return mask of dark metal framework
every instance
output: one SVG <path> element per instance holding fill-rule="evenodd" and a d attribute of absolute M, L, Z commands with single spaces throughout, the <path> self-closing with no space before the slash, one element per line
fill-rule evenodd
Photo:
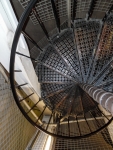
<path fill-rule="evenodd" d="M 94 8 L 96 4 L 96 1 L 98 0 L 91 0 L 90 7 L 88 13 L 87 19 L 88 21 L 91 16 L 92 16 Z"/>
<path fill-rule="evenodd" d="M 50 40 L 48 33 L 48 32 L 45 27 L 45 26 L 41 20 L 39 15 L 35 8 L 33 8 L 32 11 L 40 25 L 48 40 Z"/>
<path fill-rule="evenodd" d="M 52 7 L 53 9 L 54 15 L 56 22 L 59 33 L 60 33 L 60 18 L 58 12 L 58 8 L 55 6 L 58 5 L 58 0 L 51 0 Z"/>
<path fill-rule="evenodd" d="M 23 31 L 22 32 L 22 33 L 27 39 L 31 41 L 34 45 L 35 46 L 41 51 L 43 51 L 33 39 L 27 34 Z"/>
<path fill-rule="evenodd" d="M 72 21 L 74 22 L 76 15 L 77 2 L 77 0 L 73 0 L 73 8 Z"/>
<path fill-rule="evenodd" d="M 35 5 L 41 1 L 42 0 L 33 0 L 29 2 L 29 3 L 20 19 L 14 38 L 14 39 L 11 52 L 10 65 L 10 78 L 12 91 L 16 102 L 20 110 L 29 122 L 36 127 L 48 134 L 52 136 L 61 138 L 70 139 L 79 139 L 87 137 L 92 135 L 100 131 L 106 127 L 111 123 L 112 119 L 112 117 L 107 118 L 108 122 L 106 124 L 104 121 L 104 117 L 106 118 L 107 116 L 97 108 L 97 103 L 95 103 L 91 97 L 88 97 L 86 93 L 79 88 L 77 81 L 76 83 L 73 87 L 73 82 L 75 77 L 73 76 L 73 72 L 79 77 L 78 69 L 79 70 L 77 65 L 73 66 L 75 61 L 72 55 L 67 56 L 68 53 L 69 55 L 69 50 L 65 51 L 66 48 L 70 48 L 70 49 L 74 56 L 74 49 L 75 50 L 71 40 L 67 38 L 71 35 L 70 34 L 67 29 L 66 35 L 65 33 L 62 37 L 62 35 L 55 41 L 53 41 L 53 43 L 58 50 L 59 55 L 60 54 L 62 53 L 63 57 L 66 61 L 69 66 L 69 68 L 65 69 L 66 65 L 62 63 L 62 68 L 58 67 L 57 73 L 54 71 L 53 66 L 48 67 L 43 64 L 38 65 L 38 69 L 40 73 L 41 71 L 43 76 L 42 77 L 39 73 L 39 81 L 43 83 L 42 84 L 46 83 L 45 89 L 47 89 L 48 84 L 52 83 L 54 85 L 49 86 L 50 90 L 53 88 L 59 89 L 58 88 L 57 84 L 59 85 L 61 84 L 60 90 L 55 92 L 54 95 L 50 95 L 47 97 L 43 96 L 45 97 L 44 103 L 45 101 L 45 106 L 38 117 L 34 119 L 29 115 L 33 110 L 41 102 L 41 98 L 27 111 L 25 111 L 22 105 L 22 102 L 31 97 L 34 93 L 34 92 L 22 99 L 19 100 L 18 95 L 16 91 L 16 88 L 20 88 L 27 85 L 27 83 L 23 83 L 22 85 L 15 85 L 14 72 L 19 73 L 21 73 L 21 70 L 14 70 L 15 59 L 15 55 L 17 54 L 30 59 L 36 61 L 36 60 L 21 53 L 17 52 L 16 53 L 16 49 L 21 32 L 22 33 L 36 46 L 42 51 L 42 50 L 31 37 L 27 35 L 23 32 L 22 31 L 27 18 L 30 16 L 31 12 L 32 11 L 37 19 L 37 20 L 42 28 L 48 40 L 50 40 L 50 38 L 45 26 L 44 25 L 35 8 Z M 54 15 L 56 20 L 56 24 L 60 32 L 60 22 L 58 14 L 55 5 L 53 1 L 52 6 L 54 10 Z M 46 122 L 42 121 L 42 118 L 47 107 L 51 110 L 51 114 L 49 119 L 48 122 Z M 85 122 L 88 129 L 87 133 L 84 134 L 82 131 L 80 122 L 82 121 L 83 121 Z M 90 122 L 86 116 L 90 116 L 90 118 L 99 125 L 92 129 Z M 63 42 L 67 42 L 68 44 L 62 51 L 59 47 Z M 71 126 L 73 123 L 78 129 L 77 133 L 72 131 Z M 63 130 L 64 123 L 67 127 L 68 132 L 66 134 Z M 98 120 L 100 116 L 103 120 L 104 124 L 100 124 Z M 47 53 L 42 53 L 44 54 L 42 58 L 46 57 L 46 62 L 49 63 L 47 60 L 49 53 L 47 57 Z M 69 71 L 70 67 L 73 70 L 71 74 L 65 74 Z M 54 78 L 58 78 L 59 79 L 55 82 L 56 84 L 53 83 L 54 82 Z M 60 70 L 64 76 L 58 74 Z M 53 54 L 55 52 L 51 52 L 51 55 L 55 58 Z M 83 97 L 80 97 L 81 93 L 83 93 Z M 59 39 L 63 41 L 60 44 Z M 72 77 L 69 80 L 68 75 Z M 53 80 L 53 82 L 51 82 L 51 77 Z M 71 83 L 72 87 L 68 85 Z M 74 90 L 78 88 L 80 90 Z M 55 127 L 55 130 L 53 130 L 53 127 Z M 43 61 L 45 61 L 44 58 Z M 86 103 L 83 102 L 86 101 Z M 88 109 L 91 108 L 93 109 Z M 67 112 L 68 109 L 68 114 Z M 68 37 L 67 36 L 68 33 Z"/>

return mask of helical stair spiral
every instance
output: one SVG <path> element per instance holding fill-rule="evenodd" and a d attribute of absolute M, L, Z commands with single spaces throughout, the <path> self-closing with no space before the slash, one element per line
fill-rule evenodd
<path fill-rule="evenodd" d="M 71 27 L 66 26 L 68 20 L 61 25 L 60 22 L 59 12 L 57 6 L 57 1 L 51 0 L 51 4 L 56 22 L 57 29 L 57 33 L 51 36 L 48 34 L 46 27 L 40 18 L 38 10 L 36 9 L 41 0 L 31 0 L 27 6 L 19 21 L 18 26 L 16 30 L 11 52 L 10 65 L 10 79 L 12 91 L 16 102 L 19 108 L 28 121 L 33 125 L 48 134 L 52 136 L 60 138 L 73 139 L 79 139 L 87 137 L 99 132 L 110 124 L 113 118 L 111 114 L 107 115 L 101 110 L 99 105 L 84 88 L 83 84 L 84 85 L 88 85 L 103 89 L 105 92 L 109 92 L 112 94 L 113 90 L 112 88 L 113 78 L 112 58 L 113 52 L 113 44 L 112 40 L 113 36 L 113 22 L 112 5 L 109 10 L 105 15 L 103 19 L 90 19 L 94 5 L 96 4 L 92 1 L 90 7 L 87 18 L 76 18 L 75 12 L 76 8 L 76 1 L 73 1 L 73 9 L 71 23 Z M 22 88 L 26 84 L 15 86 L 15 73 L 20 73 L 20 71 L 14 69 L 16 55 L 20 55 L 29 59 L 34 62 L 35 60 L 35 69 L 41 89 L 41 96 L 38 101 L 34 104 L 32 106 L 29 110 L 25 110 L 23 106 L 23 102 L 29 97 L 32 102 L 32 95 L 26 95 L 26 97 L 20 100 L 18 96 L 18 89 Z M 41 27 L 48 41 L 47 45 L 43 48 L 39 47 L 37 43 L 29 36 L 24 33 L 23 29 L 28 17 L 32 17 L 30 16 L 34 15 Z M 21 33 L 33 43 L 37 48 L 40 52 L 39 56 L 35 59 L 24 54 L 17 52 L 16 50 L 19 39 Z M 40 110 L 40 115 L 36 117 L 31 116 L 31 111 L 34 111 L 34 108 L 39 106 L 42 100 L 45 105 L 43 109 L 44 110 Z M 48 118 L 49 119 L 44 120 L 45 113 L 46 109 L 49 109 L 51 113 Z"/>

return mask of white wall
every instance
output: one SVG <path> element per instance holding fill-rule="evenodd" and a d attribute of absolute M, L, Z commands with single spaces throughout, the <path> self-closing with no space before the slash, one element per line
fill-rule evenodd
<path fill-rule="evenodd" d="M 11 5 L 10 4 L 9 0 L 0 0 L 0 61 L 7 71 L 9 72 L 9 68 L 10 58 L 11 47 L 14 35 L 18 22 L 16 18 Z M 16 55 L 15 66 L 15 70 L 22 70 L 22 72 L 20 73 L 15 73 L 15 79 L 18 84 L 29 83 L 29 86 L 33 87 L 37 94 L 40 96 L 40 84 L 38 83 L 38 79 L 36 74 L 35 73 L 31 60 L 22 56 Z M 18 44 L 17 51 L 28 56 L 30 56 L 29 51 L 27 45 L 23 36 L 21 35 L 20 39 Z M 27 94 L 30 94 L 31 92 L 32 91 L 28 90 L 28 86 L 27 85 L 24 89 Z M 37 97 L 34 97 L 34 98 L 35 99 Z M 32 95 L 34 96 L 36 95 Z"/>

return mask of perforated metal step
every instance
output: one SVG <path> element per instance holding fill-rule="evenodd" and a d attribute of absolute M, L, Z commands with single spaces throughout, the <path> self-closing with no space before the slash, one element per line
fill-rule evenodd
<path fill-rule="evenodd" d="M 42 65 L 38 65 L 38 67 L 36 67 L 36 72 L 38 76 L 39 82 L 42 83 L 53 83 L 64 84 L 69 83 L 70 84 L 74 82 L 70 79 L 64 76 L 59 73 L 58 73 L 55 71 L 49 68 Z"/>
<path fill-rule="evenodd" d="M 79 104 L 80 102 L 82 113 L 84 107 L 85 113 L 91 109 L 95 108 L 95 104 L 91 103 L 86 94 L 83 94 L 83 91 L 79 91 L 78 85 L 76 84 L 83 83 L 91 83 L 97 86 L 100 86 L 107 91 L 111 91 L 113 90 L 110 83 L 106 88 L 105 82 L 111 82 L 113 74 L 112 71 L 112 52 L 113 54 L 112 47 L 112 36 L 113 38 L 112 29 L 113 15 L 109 15 L 104 25 L 103 25 L 101 21 L 94 19 L 89 20 L 81 19 L 74 21 L 74 29 L 64 29 L 59 35 L 54 37 L 52 40 L 53 43 L 48 45 L 45 49 L 39 56 L 37 59 L 38 60 L 38 64 L 36 68 L 36 72 L 38 76 L 39 82 L 44 84 L 41 84 L 42 97 L 43 97 L 46 104 L 52 108 L 59 107 L 58 111 L 64 110 L 66 112 L 63 105 L 69 105 L 68 101 L 71 99 L 69 90 L 73 87 L 77 87 L 78 91 L 76 94 L 75 95 L 76 88 L 73 90 L 75 102 L 77 98 L 77 94 L 79 92 L 80 97 Z M 65 93 L 67 96 L 64 101 Z M 102 72 L 104 69 L 104 73 Z M 68 113 L 68 107 L 67 110 Z"/>
<path fill-rule="evenodd" d="M 45 52 L 41 53 L 41 55 L 39 55 L 38 60 L 38 62 L 47 67 L 57 72 L 58 72 L 63 75 L 67 77 L 68 78 L 73 79 L 71 80 L 76 80 L 76 74 L 73 73 L 71 69 L 69 69 L 68 65 L 65 63 L 62 57 L 57 51 L 58 50 L 53 49 L 55 48 L 51 46 L 49 46 L 46 50 Z"/>
<path fill-rule="evenodd" d="M 102 79 L 103 80 L 102 76 L 107 77 L 105 78 L 109 80 L 109 76 L 110 77 L 112 73 L 110 73 L 106 74 L 106 70 L 108 72 L 110 72 L 111 68 L 111 65 L 113 53 L 113 41 L 112 43 L 113 35 L 113 14 L 109 15 L 105 23 L 104 24 L 104 25 L 100 39 L 96 54 L 92 68 L 91 74 L 89 79 L 88 82 L 91 83 L 95 83 L 91 81 L 98 81 L 96 85 L 98 85 L 99 82 L 103 82 Z M 102 80 L 100 80 L 101 77 Z M 112 80 L 112 77 L 111 78 Z"/>
<path fill-rule="evenodd" d="M 79 64 L 77 54 L 77 49 L 75 48 L 74 41 L 74 34 L 72 30 L 71 29 L 69 30 L 68 28 L 68 30 L 61 33 L 59 37 L 60 38 L 55 39 L 53 43 L 55 47 L 55 48 L 59 53 L 62 57 L 70 69 L 70 70 L 74 72 L 74 73 L 77 77 L 81 77 L 80 76 Z"/>
<path fill-rule="evenodd" d="M 90 21 L 81 20 L 77 20 L 76 22 L 75 20 L 75 40 L 77 49 L 80 62 L 81 71 L 83 79 L 83 82 L 86 82 L 89 74 L 90 72 L 90 67 L 92 66 L 93 60 L 95 56 L 96 51 L 98 43 L 98 38 L 100 37 L 98 37 L 101 30 L 101 22 L 99 21 L 94 20 Z"/>

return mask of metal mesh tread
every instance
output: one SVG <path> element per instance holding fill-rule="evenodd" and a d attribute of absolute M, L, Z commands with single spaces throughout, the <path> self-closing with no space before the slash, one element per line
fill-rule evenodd
<path fill-rule="evenodd" d="M 86 94 L 82 89 L 81 91 L 81 98 L 82 104 L 84 108 L 84 112 L 86 113 L 91 110 L 95 109 L 95 106 L 99 105 L 94 101 L 93 101 L 91 97 Z"/>
<path fill-rule="evenodd" d="M 36 68 L 36 73 L 38 77 L 38 79 L 40 83 L 56 83 L 61 84 L 72 83 L 72 80 L 69 80 L 69 79 L 54 71 L 42 65 L 38 65 Z"/>
<path fill-rule="evenodd" d="M 73 72 L 74 72 L 77 77 L 79 77 L 79 71 L 80 73 L 79 69 L 79 65 L 78 60 L 76 53 L 76 50 L 74 44 L 74 36 L 73 31 L 68 29 L 68 30 L 62 33 L 58 39 L 55 39 L 54 44 L 55 48 L 60 54 L 65 61 Z"/>
<path fill-rule="evenodd" d="M 51 2 L 48 0 L 42 0 L 38 2 L 38 5 L 36 5 L 36 9 L 38 12 L 40 17 L 43 22 L 50 21 L 48 20 L 54 19 L 54 18 Z M 94 16 L 98 19 L 102 16 L 104 16 L 105 12 L 109 10 L 109 9 L 113 3 L 113 0 L 96 0 L 96 2 L 94 10 L 94 14 L 98 12 L 101 12 L 101 16 L 97 15 Z M 76 17 L 79 18 L 85 18 L 90 6 L 91 0 L 86 0 L 82 1 L 80 0 L 76 0 L 77 6 L 76 11 L 75 9 Z M 59 0 L 57 3 L 57 7 L 59 14 L 60 18 L 65 17 L 67 17 L 68 13 L 67 12 L 67 1 L 65 0 Z M 28 4 L 30 0 L 18 0 L 24 9 L 25 8 Z M 38 23 L 34 15 L 32 13 L 30 17 L 34 25 L 37 25 Z M 73 0 L 71 0 L 70 3 L 70 13 L 72 17 L 73 11 Z M 75 17 L 74 19 L 76 19 Z"/>
<path fill-rule="evenodd" d="M 48 46 L 50 47 L 47 47 L 46 51 L 40 54 L 38 58 L 38 62 L 44 65 L 49 67 L 50 68 L 51 68 L 56 71 L 68 77 L 73 79 L 76 78 L 76 74 L 75 74 L 70 70 L 68 68 L 64 62 L 63 62 L 62 58 L 56 51 L 52 46 Z"/>
<path fill-rule="evenodd" d="M 38 77 L 38 79 L 41 84 L 42 97 L 43 97 L 45 102 L 51 103 L 51 107 L 57 105 L 57 101 L 58 101 L 62 100 L 61 93 L 63 93 L 64 95 L 66 89 L 68 89 L 67 92 L 69 94 L 68 90 L 72 87 L 76 86 L 78 82 L 81 82 L 81 72 L 82 72 L 83 81 L 82 82 L 86 82 L 90 83 L 91 81 L 94 85 L 98 86 L 111 81 L 113 76 L 112 69 L 112 65 L 108 67 L 104 74 L 100 74 L 105 66 L 107 66 L 106 62 L 111 63 L 112 55 L 113 51 L 112 50 L 112 25 L 113 15 L 111 14 L 110 14 L 107 19 L 105 23 L 103 29 L 102 26 L 101 21 L 93 19 L 89 21 L 83 20 L 84 19 L 79 19 L 74 22 L 74 30 L 70 29 L 66 29 L 59 34 L 59 36 L 55 36 L 52 40 L 53 41 L 53 45 L 48 45 L 48 47 L 41 53 L 37 59 L 38 63 L 36 68 L 36 72 Z M 82 100 L 79 101 L 79 103 L 83 103 L 84 107 L 85 110 L 89 111 L 89 109 L 93 109 L 93 105 L 95 108 L 95 103 L 94 105 L 89 102 L 87 96 L 81 92 Z M 63 105 L 68 105 L 68 98 L 62 101 L 62 106 L 59 105 L 59 112 L 64 107 Z M 109 87 L 102 87 L 107 91 L 112 91 L 111 85 L 107 86 Z M 102 34 L 100 40 L 98 38 L 102 29 Z M 84 103 L 84 99 L 87 99 L 87 103 Z M 98 76 L 100 73 L 99 79 L 95 80 Z M 74 41 L 74 33 L 75 35 L 75 44 Z M 78 113 L 80 111 L 76 109 L 75 109 Z M 99 44 L 97 48 L 97 46 L 99 40 Z M 76 96 L 75 100 L 76 98 L 77 100 L 77 94 Z M 80 60 L 80 65 L 79 63 Z"/>
<path fill-rule="evenodd" d="M 75 89 L 73 87 L 70 91 L 69 93 L 68 91 L 68 96 L 66 98 L 58 108 L 59 109 L 61 109 L 61 111 L 60 111 L 62 115 L 63 118 L 68 118 L 68 116 L 70 116 L 73 110 L 72 111 L 72 106 L 73 106 L 75 102 L 76 104 L 75 93 L 76 86 Z M 80 105 L 80 104 L 79 103 L 79 105 Z M 62 120 L 62 119 L 61 118 L 61 120 Z"/>
<path fill-rule="evenodd" d="M 65 111 L 64 108 L 65 106 L 66 108 L 68 104 L 66 102 L 66 105 L 64 104 L 69 97 L 69 94 L 72 88 L 68 88 L 63 91 L 57 94 L 57 93 L 52 96 L 48 98 L 45 98 L 45 103 L 49 104 L 47 103 L 50 102 L 54 109 L 59 112 L 64 111 Z"/>
<path fill-rule="evenodd" d="M 110 68 L 110 64 L 112 60 L 113 50 L 112 51 L 113 47 L 113 41 L 112 43 L 113 34 L 113 14 L 109 15 L 104 25 L 100 39 L 100 40 L 96 54 L 94 64 L 93 62 L 92 71 L 88 82 L 91 83 L 92 83 L 92 78 L 93 80 L 97 78 L 98 78 L 98 76 L 102 71 L 102 70 L 106 69 L 107 70 L 109 66 Z M 105 71 L 104 72 L 105 74 Z"/>
<path fill-rule="evenodd" d="M 76 150 L 74 149 L 81 150 L 111 150 L 113 149 L 112 146 L 113 143 L 112 142 L 110 139 L 110 137 L 109 133 L 107 129 L 104 129 L 102 132 L 92 136 L 88 138 L 85 138 L 80 140 L 74 141 L 76 140 L 71 140 L 59 139 L 57 138 L 55 146 L 55 150 Z M 76 135 L 77 133 L 78 135 L 77 130 L 78 132 L 77 126 L 75 127 L 73 123 L 71 126 L 71 132 L 74 133 L 75 133 L 74 131 L 76 131 Z M 63 129 L 66 133 L 66 125 L 62 127 L 62 131 Z M 84 126 L 83 130 L 84 128 L 84 132 L 85 131 L 88 129 L 84 127 L 86 126 Z M 82 121 L 82 125 L 84 125 L 83 122 Z M 93 126 L 93 121 L 92 124 Z"/>
<path fill-rule="evenodd" d="M 112 40 L 113 36 L 112 31 L 113 14 L 110 14 L 104 24 L 102 24 L 102 21 L 94 19 L 87 20 L 85 19 L 79 19 L 74 21 L 73 27 L 62 30 L 58 35 L 52 36 L 55 37 L 51 39 L 50 43 L 46 46 L 44 51 L 40 53 L 39 57 L 37 59 L 36 73 L 38 77 L 38 80 L 41 85 L 41 96 L 46 106 L 54 113 L 56 117 L 54 121 L 59 129 L 55 131 L 57 135 L 67 137 L 82 137 L 96 132 L 105 127 L 106 124 L 105 119 L 106 116 L 100 110 L 97 103 L 93 101 L 93 99 L 86 94 L 79 86 L 80 83 L 87 83 L 98 86 L 103 86 L 101 85 L 107 82 L 111 82 L 113 77 L 112 68 L 112 53 L 113 55 L 112 46 Z M 103 133 L 100 136 L 106 146 L 107 145 L 111 150 L 112 143 L 107 141 L 108 136 Z M 113 91 L 111 84 L 107 87 L 104 85 L 103 88 L 107 91 Z M 108 123 L 109 121 L 108 117 L 107 119 Z"/>
<path fill-rule="evenodd" d="M 75 21 L 75 39 L 77 48 L 80 61 L 81 70 L 83 78 L 84 81 L 82 82 L 86 82 L 88 74 L 89 74 L 89 70 L 91 64 L 92 66 L 92 60 L 94 56 L 95 50 L 96 52 L 96 47 L 98 40 L 98 36 L 101 28 L 101 24 L 100 21 L 93 20 L 89 21 L 81 20 L 77 20 L 79 21 Z"/>
<path fill-rule="evenodd" d="M 49 45 L 44 52 L 43 51 L 37 59 L 39 64 L 38 64 L 36 68 L 36 72 L 38 76 L 38 79 L 41 84 L 42 93 L 41 91 L 41 93 L 45 103 L 52 109 L 52 107 L 57 111 L 61 113 L 62 115 L 66 115 L 67 108 L 71 105 L 73 104 L 67 99 L 74 99 L 73 96 L 71 98 L 69 92 L 73 86 L 73 84 L 75 88 L 76 83 L 72 82 L 79 76 L 79 68 L 76 66 L 78 65 L 77 61 L 76 52 L 74 46 L 73 36 L 72 30 L 68 30 L 70 29 L 66 30 L 58 37 L 60 38 L 54 38 L 54 43 L 53 41 L 54 47 L 50 45 Z M 59 49 L 62 48 L 64 49 Z M 65 50 L 66 47 L 66 52 Z M 66 43 L 67 41 L 67 45 Z M 64 44 L 64 48 L 63 46 Z"/>
<path fill-rule="evenodd" d="M 64 90 L 70 86 L 69 84 L 54 84 L 50 83 L 52 84 L 48 84 L 44 83 L 46 84 L 41 84 L 42 93 L 42 97 L 44 97 L 48 95 L 50 95 L 59 91 Z"/>

